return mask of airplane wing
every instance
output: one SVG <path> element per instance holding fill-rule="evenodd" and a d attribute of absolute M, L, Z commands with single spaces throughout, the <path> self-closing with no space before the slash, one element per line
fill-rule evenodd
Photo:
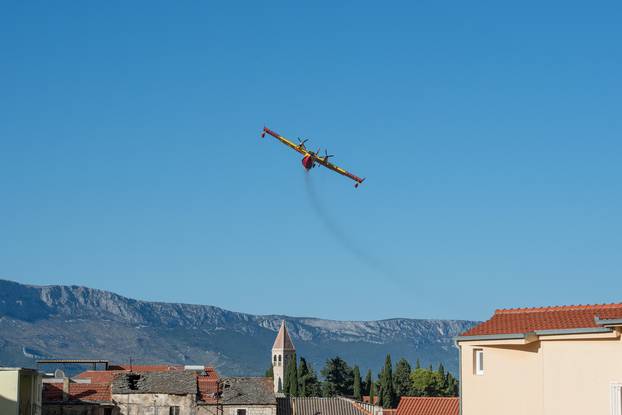
<path fill-rule="evenodd" d="M 327 157 L 323 158 L 324 157 L 315 156 L 315 161 L 319 164 L 346 177 L 350 178 L 356 182 L 355 187 L 356 187 L 363 182 L 366 178 L 361 178 L 349 172 L 342 168 L 331 163 L 327 159 Z"/>
<path fill-rule="evenodd" d="M 286 145 L 298 152 L 304 155 L 308 154 L 308 152 L 305 148 L 303 144 L 299 145 L 297 145 L 289 140 L 283 137 L 277 133 L 271 130 L 266 127 L 264 127 L 261 136 L 265 138 L 265 134 L 268 134 L 274 137 Z"/>

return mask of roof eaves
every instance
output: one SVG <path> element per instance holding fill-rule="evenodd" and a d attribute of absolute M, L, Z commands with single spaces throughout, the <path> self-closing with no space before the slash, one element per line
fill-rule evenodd
<path fill-rule="evenodd" d="M 501 334 L 482 335 L 464 336 L 459 336 L 455 338 L 455 342 L 468 341 L 483 341 L 506 340 L 513 340 L 528 339 L 531 337 L 535 340 L 534 336 L 565 335 L 601 333 L 608 333 L 614 331 L 610 328 L 606 327 L 593 327 L 589 328 L 554 329 L 538 330 L 527 333 Z M 606 323 L 609 324 L 622 324 L 622 320 L 607 320 L 609 321 L 620 322 L 618 323 Z"/>
<path fill-rule="evenodd" d="M 599 317 L 595 317 L 595 322 L 597 325 L 606 326 L 613 326 L 622 325 L 622 319 L 600 319 Z"/>
<path fill-rule="evenodd" d="M 538 330 L 537 329 L 534 333 L 539 336 L 554 335 L 580 334 L 601 333 L 611 332 L 612 329 L 604 327 L 594 327 L 592 328 L 582 328 L 560 329 Z"/>
<path fill-rule="evenodd" d="M 488 335 L 458 336 L 453 339 L 457 342 L 464 341 L 470 341 L 493 340 L 511 340 L 524 339 L 528 337 L 528 334 L 522 333 L 516 333 L 512 334 L 492 334 Z"/>

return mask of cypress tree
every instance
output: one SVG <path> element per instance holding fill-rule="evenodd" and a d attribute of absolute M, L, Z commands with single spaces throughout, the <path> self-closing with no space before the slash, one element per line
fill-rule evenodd
<path fill-rule="evenodd" d="M 370 389 L 369 394 L 370 404 L 374 405 L 375 393 L 375 386 L 373 382 L 371 382 L 370 385 Z"/>
<path fill-rule="evenodd" d="M 361 381 L 360 370 L 358 366 L 354 366 L 353 373 L 353 393 L 354 399 L 360 401 L 362 400 L 361 387 Z"/>
<path fill-rule="evenodd" d="M 289 374 L 288 378 L 289 382 L 289 395 L 294 397 L 298 396 L 298 381 L 299 377 L 298 376 L 297 359 L 294 353 L 293 359 L 290 363 L 288 369 Z"/>
<path fill-rule="evenodd" d="M 372 374 L 371 369 L 368 369 L 365 380 L 364 389 L 364 394 L 368 396 L 371 394 L 372 380 Z"/>
<path fill-rule="evenodd" d="M 416 365 L 415 369 L 420 369 L 421 367 L 420 361 L 418 357 L 416 361 Z"/>
<path fill-rule="evenodd" d="M 383 371 L 381 379 L 381 390 L 379 395 L 382 399 L 380 403 L 383 408 L 389 409 L 394 407 L 396 402 L 396 398 L 393 384 L 392 367 L 391 359 L 390 354 L 387 354 L 385 361 L 385 365 Z"/>
<path fill-rule="evenodd" d="M 447 375 L 444 368 L 444 367 L 441 361 L 437 370 L 438 375 L 439 383 L 438 387 L 439 395 L 444 396 L 447 389 Z"/>
<path fill-rule="evenodd" d="M 376 387 L 376 393 L 378 397 L 378 404 L 382 406 L 383 397 L 383 393 L 384 387 L 382 383 L 384 368 L 381 368 L 377 376 L 379 378 L 378 379 L 375 385 Z"/>
<path fill-rule="evenodd" d="M 299 391 L 298 389 L 299 396 L 303 397 L 307 396 L 307 380 L 309 375 L 309 371 L 306 360 L 305 358 L 301 357 L 300 361 L 300 365 L 298 371 L 298 383 Z"/>
<path fill-rule="evenodd" d="M 289 388 L 290 382 L 289 378 L 291 373 L 289 366 L 288 365 L 284 371 L 283 376 L 282 386 L 279 388 L 284 394 L 289 395 Z M 284 360 L 282 364 L 286 364 L 286 360 Z"/>

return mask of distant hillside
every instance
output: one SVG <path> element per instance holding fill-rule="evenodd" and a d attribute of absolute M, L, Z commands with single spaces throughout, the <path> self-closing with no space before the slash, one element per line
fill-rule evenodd
<path fill-rule="evenodd" d="M 233 312 L 212 306 L 151 302 L 130 299 L 110 292 L 77 286 L 31 286 L 0 279 L 0 366 L 34 366 L 37 358 L 98 358 L 123 363 L 132 358 L 134 362 L 155 363 L 208 364 L 215 366 L 222 373 L 232 375 L 254 375 L 263 373 L 270 363 L 270 350 L 281 320 L 285 319 L 299 355 L 310 360 L 318 372 L 327 358 L 339 355 L 350 363 L 376 372 L 383 363 L 386 353 L 390 353 L 395 361 L 402 356 L 413 362 L 419 357 L 423 365 L 443 363 L 452 372 L 457 372 L 457 351 L 451 339 L 477 323 L 472 321 L 396 319 L 376 321 L 337 321 L 274 315 L 262 316 Z"/>

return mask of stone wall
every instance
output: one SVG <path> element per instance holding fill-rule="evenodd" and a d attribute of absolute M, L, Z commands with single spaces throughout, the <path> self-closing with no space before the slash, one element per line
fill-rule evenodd
<path fill-rule="evenodd" d="M 195 397 L 191 395 L 148 394 L 113 394 L 112 398 L 119 410 L 118 415 L 169 415 L 171 407 L 178 406 L 180 415 L 197 415 L 197 409 Z"/>
<path fill-rule="evenodd" d="M 237 415 L 237 409 L 246 409 L 246 415 L 276 415 L 276 405 L 222 405 L 222 412 L 218 412 L 216 405 L 202 405 L 198 407 L 197 415 Z"/>
<path fill-rule="evenodd" d="M 103 407 L 96 404 L 81 404 L 59 403 L 51 403 L 42 405 L 42 415 L 107 415 Z M 119 410 L 116 408 L 109 408 L 112 410 L 111 415 L 119 415 Z"/>

